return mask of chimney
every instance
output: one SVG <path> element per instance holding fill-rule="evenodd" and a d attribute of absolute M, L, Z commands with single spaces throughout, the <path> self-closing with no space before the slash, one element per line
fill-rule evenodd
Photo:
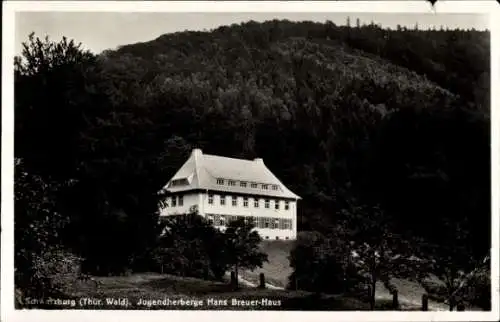
<path fill-rule="evenodd" d="M 256 158 L 252 161 L 259 163 L 262 163 L 263 165 L 263 159 L 261 158 Z"/>
<path fill-rule="evenodd" d="M 192 155 L 196 158 L 194 159 L 199 159 L 202 155 L 202 150 L 200 149 L 196 149 L 198 148 L 192 150 Z"/>

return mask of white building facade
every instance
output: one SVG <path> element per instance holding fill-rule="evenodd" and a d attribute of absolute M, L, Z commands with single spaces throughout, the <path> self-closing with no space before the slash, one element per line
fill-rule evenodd
<path fill-rule="evenodd" d="M 302 199 L 284 186 L 265 165 L 262 159 L 246 160 L 203 154 L 201 150 L 194 149 L 190 157 L 171 179 L 164 188 L 168 194 L 165 207 L 161 209 L 160 216 L 168 216 L 186 214 L 196 209 L 199 215 L 203 216 L 217 228 L 224 229 L 227 223 L 240 217 L 245 218 L 254 222 L 256 229 L 264 240 L 295 240 L 297 235 L 297 201 Z"/>

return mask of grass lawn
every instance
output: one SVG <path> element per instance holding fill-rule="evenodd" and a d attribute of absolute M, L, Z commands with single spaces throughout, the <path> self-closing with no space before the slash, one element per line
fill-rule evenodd
<path fill-rule="evenodd" d="M 294 246 L 294 241 L 288 241 L 278 240 L 276 241 L 263 241 L 261 245 L 261 250 L 268 255 L 269 262 L 264 263 L 262 268 L 258 268 L 254 271 L 245 271 L 241 273 L 241 277 L 258 284 L 259 280 L 259 274 L 264 272 L 265 276 L 266 282 L 276 286 L 285 288 L 288 282 L 288 278 L 293 271 L 290 265 L 288 257 Z"/>
<path fill-rule="evenodd" d="M 356 299 L 339 296 L 323 295 L 300 291 L 276 290 L 243 287 L 236 291 L 232 291 L 228 283 L 208 281 L 192 278 L 188 278 L 152 273 L 145 273 L 128 276 L 108 277 L 96 277 L 99 286 L 92 282 L 79 283 L 63 298 L 75 300 L 75 306 L 44 306 L 40 308 L 49 309 L 105 309 L 146 310 L 151 309 L 174 310 L 303 310 L 331 311 L 339 310 L 369 310 L 368 304 Z M 85 298 L 101 301 L 100 305 L 84 305 L 80 302 Z M 116 300 L 123 299 L 121 303 L 107 303 L 106 299 Z M 157 303 L 148 303 L 152 305 L 140 305 L 140 300 L 147 303 L 152 300 L 157 300 Z M 179 302 L 182 298 L 184 303 Z"/>

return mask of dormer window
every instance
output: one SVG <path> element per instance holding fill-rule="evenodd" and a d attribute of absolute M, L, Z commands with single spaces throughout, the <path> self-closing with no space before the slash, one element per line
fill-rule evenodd
<path fill-rule="evenodd" d="M 235 186 L 235 184 L 236 184 L 234 180 L 229 180 L 228 183 L 229 186 Z"/>
<path fill-rule="evenodd" d="M 240 184 L 241 187 L 246 187 L 247 186 L 247 182 L 243 181 L 241 181 Z"/>
<path fill-rule="evenodd" d="M 266 184 L 262 184 L 262 189 L 267 190 L 268 189 L 268 185 Z"/>
<path fill-rule="evenodd" d="M 251 183 L 251 188 L 257 188 L 257 183 Z"/>
<path fill-rule="evenodd" d="M 172 187 L 177 186 L 184 185 L 188 184 L 188 180 L 184 178 L 180 179 L 176 179 L 171 181 L 171 185 Z"/>
<path fill-rule="evenodd" d="M 224 179 L 220 178 L 217 179 L 217 184 L 222 185 L 224 184 Z"/>

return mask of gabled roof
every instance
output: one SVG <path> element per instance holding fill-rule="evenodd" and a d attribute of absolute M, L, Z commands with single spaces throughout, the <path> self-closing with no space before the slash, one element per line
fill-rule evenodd
<path fill-rule="evenodd" d="M 169 192 L 177 192 L 193 190 L 207 190 L 231 193 L 247 194 L 296 199 L 300 199 L 300 197 L 288 189 L 265 165 L 262 159 L 258 158 L 253 160 L 240 159 L 204 154 L 198 149 L 194 149 L 189 158 L 171 179 L 164 188 Z M 184 180 L 183 184 L 179 185 L 171 185 L 174 180 Z M 233 186 L 228 186 L 228 180 L 233 180 L 237 183 Z M 251 183 L 257 183 L 259 188 L 251 188 Z M 262 189 L 261 184 L 269 184 L 268 189 Z M 246 187 L 240 187 L 241 180 L 247 183 Z M 223 185 L 217 183 L 217 179 L 224 179 Z M 271 185 L 277 185 L 279 190 L 273 190 Z"/>

